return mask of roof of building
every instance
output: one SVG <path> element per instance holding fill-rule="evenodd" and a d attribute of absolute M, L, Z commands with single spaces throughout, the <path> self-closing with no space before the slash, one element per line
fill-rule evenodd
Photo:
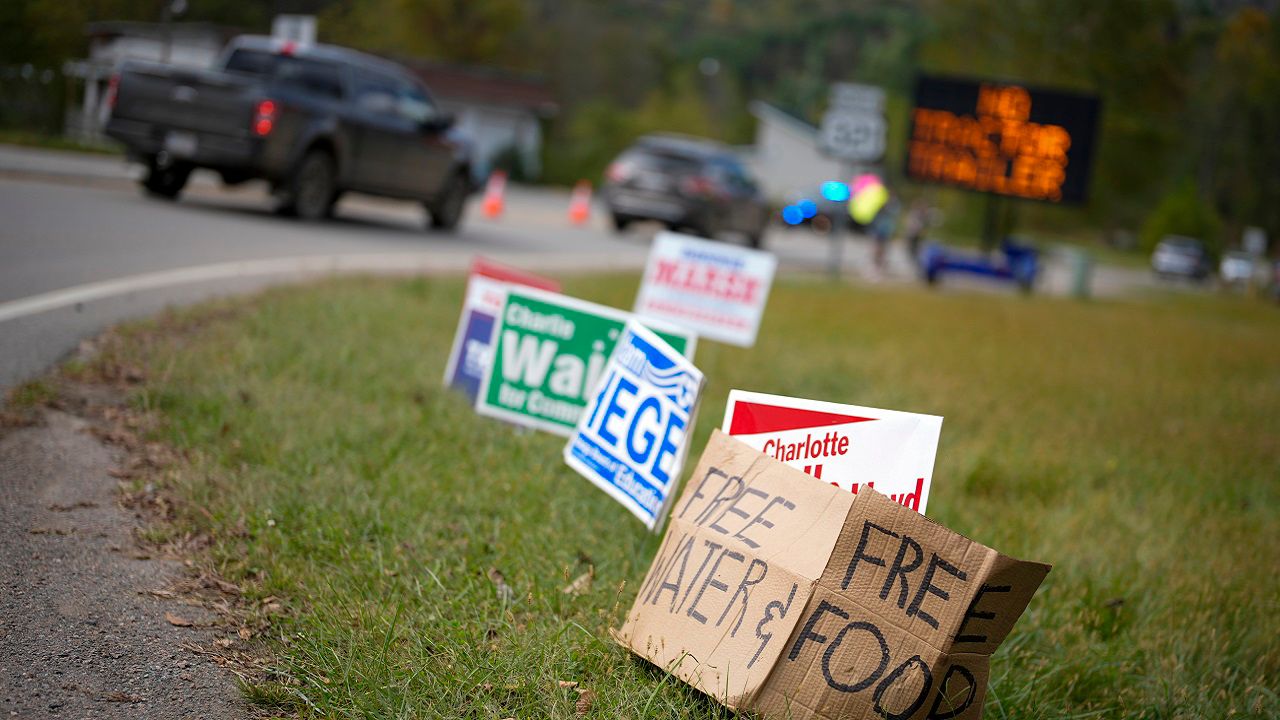
<path fill-rule="evenodd" d="M 129 37 L 156 39 L 172 38 L 177 39 L 214 39 L 223 43 L 244 31 L 228 26 L 199 22 L 175 22 L 169 23 L 126 21 L 89 22 L 85 26 L 85 35 L 94 38 Z"/>
<path fill-rule="evenodd" d="M 559 111 L 554 94 L 544 80 L 495 68 L 472 66 L 417 59 L 397 58 L 398 61 L 422 79 L 436 97 L 446 100 L 522 108 L 543 116 L 553 115 Z"/>

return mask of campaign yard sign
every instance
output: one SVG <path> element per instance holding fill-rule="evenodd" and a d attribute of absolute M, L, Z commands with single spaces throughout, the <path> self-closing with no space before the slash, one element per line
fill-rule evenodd
<path fill-rule="evenodd" d="M 672 512 L 664 539 L 616 639 L 637 654 L 736 711 L 755 711 L 767 718 L 900 718 L 904 720 L 980 720 L 989 674 L 989 661 L 1051 568 L 1045 564 L 1018 560 L 957 534 L 873 490 L 852 494 L 805 477 L 800 471 L 716 431 Z"/>
<path fill-rule="evenodd" d="M 605 367 L 603 377 L 564 450 L 565 462 L 632 512 L 652 530 L 660 524 L 667 500 L 680 476 L 686 455 L 688 434 L 704 382 L 704 375 L 672 346 L 634 320 L 630 320 Z"/>
<path fill-rule="evenodd" d="M 558 292 L 561 286 L 555 281 L 477 257 L 472 263 L 462 310 L 444 375 L 444 385 L 459 389 L 474 401 L 491 360 L 490 340 L 494 324 L 503 307 L 507 288 L 511 285 L 520 285 Z"/>
<path fill-rule="evenodd" d="M 657 236 L 652 247 L 634 310 L 639 316 L 654 318 L 692 329 L 701 336 L 730 344 L 748 347 L 754 345 L 778 261 L 771 253 L 706 240 L 665 231 Z"/>
<path fill-rule="evenodd" d="M 861 487 L 871 487 L 923 515 L 926 510 L 942 417 L 741 391 L 731 390 L 721 430 L 759 450 L 810 475 L 857 495 Z"/>
<path fill-rule="evenodd" d="M 478 413 L 567 436 L 572 433 L 631 314 L 624 311 L 536 289 L 511 287 L 492 333 L 493 361 L 485 374 L 475 403 Z M 679 352 L 692 359 L 697 339 L 691 331 L 644 322 Z"/>

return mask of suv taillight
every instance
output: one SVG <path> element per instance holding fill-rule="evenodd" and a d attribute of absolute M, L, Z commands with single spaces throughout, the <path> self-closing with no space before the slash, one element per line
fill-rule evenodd
<path fill-rule="evenodd" d="M 120 81 L 119 73 L 114 73 L 109 80 L 105 101 L 106 105 L 109 110 L 114 110 L 116 106 Z"/>
<path fill-rule="evenodd" d="M 264 137 L 270 134 L 276 121 L 278 112 L 276 103 L 273 100 L 268 99 L 260 100 L 256 107 L 251 127 L 255 136 Z"/>
<path fill-rule="evenodd" d="M 717 188 L 713 180 L 705 176 L 691 176 L 684 178 L 681 182 L 681 188 L 686 194 L 697 195 L 710 195 L 715 194 Z"/>
<path fill-rule="evenodd" d="M 632 175 L 632 165 L 623 161 L 615 161 L 608 166 L 605 173 L 606 179 L 612 182 L 622 182 Z"/>

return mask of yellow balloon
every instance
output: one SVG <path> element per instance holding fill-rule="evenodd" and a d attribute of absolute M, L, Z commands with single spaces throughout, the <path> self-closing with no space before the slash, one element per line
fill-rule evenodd
<path fill-rule="evenodd" d="M 888 201 L 889 195 L 887 188 L 881 184 L 876 184 L 862 190 L 849 200 L 849 211 L 852 218 L 860 224 L 865 225 L 869 224 Z"/>

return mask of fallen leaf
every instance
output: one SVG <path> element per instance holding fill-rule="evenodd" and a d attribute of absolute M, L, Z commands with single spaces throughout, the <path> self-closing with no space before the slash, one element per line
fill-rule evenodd
<path fill-rule="evenodd" d="M 562 591 L 565 595 L 578 596 L 590 590 L 594 579 L 594 566 L 589 566 L 588 571 L 577 577 L 568 585 Z"/>
<path fill-rule="evenodd" d="M 245 627 L 241 627 L 238 631 L 239 637 L 243 640 L 250 640 L 253 634 L 249 628 Z"/>
<path fill-rule="evenodd" d="M 580 684 L 576 681 L 568 681 L 562 680 L 557 682 L 560 688 L 576 688 Z"/>
<path fill-rule="evenodd" d="M 175 614 L 171 612 L 165 612 L 164 617 L 171 625 L 179 627 L 191 627 L 194 623 L 188 619 Z"/>
<path fill-rule="evenodd" d="M 491 567 L 487 572 L 487 576 L 494 585 L 498 596 L 504 603 L 511 603 L 515 595 L 514 590 L 506 583 L 504 574 L 495 567 Z"/>
<path fill-rule="evenodd" d="M 221 648 L 227 648 L 231 647 L 234 641 L 229 638 L 216 638 L 214 641 L 214 645 Z"/>
<path fill-rule="evenodd" d="M 589 713 L 593 705 L 595 697 L 595 693 L 590 690 L 584 689 L 579 691 L 580 695 L 575 707 L 575 711 L 577 715 L 584 716 Z"/>

